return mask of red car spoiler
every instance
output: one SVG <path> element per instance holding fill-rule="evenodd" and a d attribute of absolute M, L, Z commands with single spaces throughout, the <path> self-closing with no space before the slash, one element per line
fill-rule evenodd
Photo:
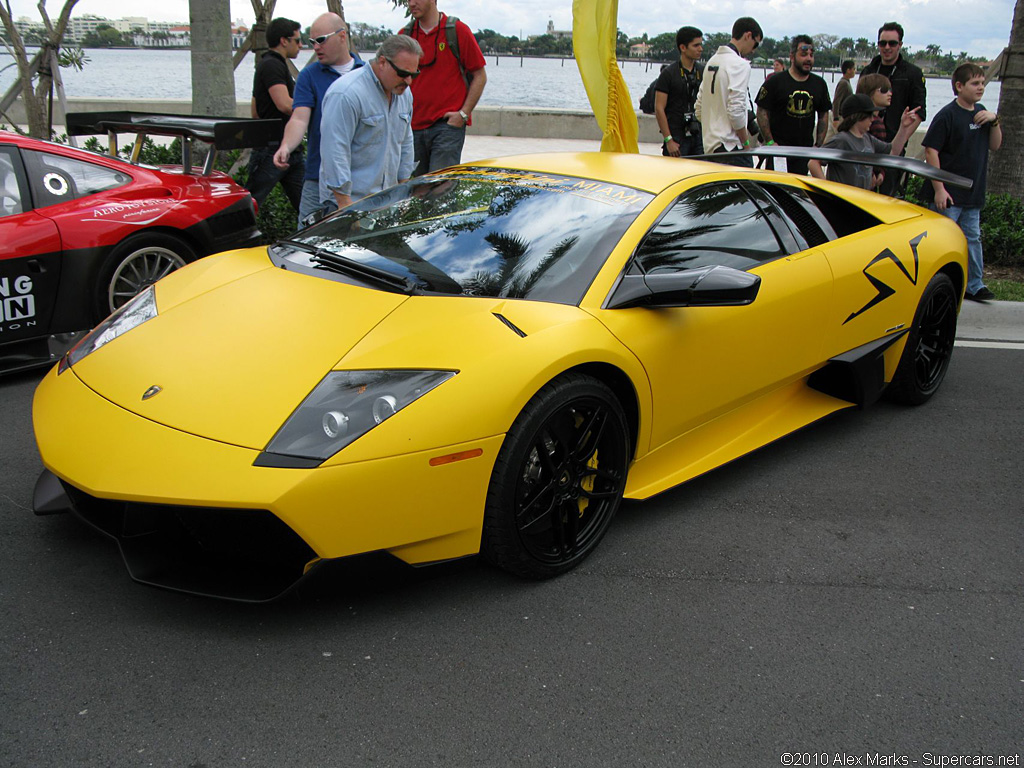
<path fill-rule="evenodd" d="M 123 111 L 67 113 L 66 128 L 69 136 L 95 135 L 107 134 L 110 154 L 117 156 L 117 134 L 122 133 L 135 133 L 136 137 L 131 160 L 136 163 L 144 139 L 150 135 L 182 137 L 182 165 L 186 174 L 192 174 L 192 141 L 200 141 L 211 146 L 202 171 L 205 176 L 212 172 L 216 151 L 265 146 L 271 142 L 281 140 L 284 125 L 278 120 L 252 119 L 212 116 L 197 116 Z"/>

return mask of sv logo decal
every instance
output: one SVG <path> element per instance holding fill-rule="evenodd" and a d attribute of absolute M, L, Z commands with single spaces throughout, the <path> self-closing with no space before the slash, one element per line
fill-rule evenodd
<path fill-rule="evenodd" d="M 918 246 L 921 240 L 927 236 L 927 231 L 910 240 L 909 244 L 913 254 L 914 266 L 914 272 L 912 276 L 903 263 L 891 250 L 887 248 L 872 259 L 862 271 L 865 277 L 877 291 L 876 295 L 860 309 L 850 314 L 848 318 L 844 321 L 844 325 L 866 311 L 894 294 L 897 290 L 881 279 L 871 274 L 870 270 L 878 263 L 892 260 L 913 286 L 917 284 L 919 268 Z"/>

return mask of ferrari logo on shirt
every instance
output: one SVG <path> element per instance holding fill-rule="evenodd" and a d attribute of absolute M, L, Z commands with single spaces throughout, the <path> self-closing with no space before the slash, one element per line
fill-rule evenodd
<path fill-rule="evenodd" d="M 442 51 L 446 48 L 446 43 L 444 42 L 440 42 L 438 46 L 438 51 Z"/>

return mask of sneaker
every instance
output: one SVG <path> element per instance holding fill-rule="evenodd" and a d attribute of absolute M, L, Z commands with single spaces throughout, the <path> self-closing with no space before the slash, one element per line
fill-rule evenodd
<path fill-rule="evenodd" d="M 980 301 L 978 294 L 973 293 L 966 291 L 964 295 L 964 300 L 976 301 Z"/>
<path fill-rule="evenodd" d="M 973 295 L 973 300 L 980 301 L 986 301 L 995 299 L 995 294 L 991 290 L 986 287 L 983 287 Z"/>

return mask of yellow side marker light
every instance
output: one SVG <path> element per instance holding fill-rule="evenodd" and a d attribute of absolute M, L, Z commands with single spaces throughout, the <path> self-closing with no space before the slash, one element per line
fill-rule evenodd
<path fill-rule="evenodd" d="M 480 448 L 469 450 L 432 458 L 428 461 L 430 466 L 439 466 L 456 462 L 481 456 L 484 451 Z"/>

